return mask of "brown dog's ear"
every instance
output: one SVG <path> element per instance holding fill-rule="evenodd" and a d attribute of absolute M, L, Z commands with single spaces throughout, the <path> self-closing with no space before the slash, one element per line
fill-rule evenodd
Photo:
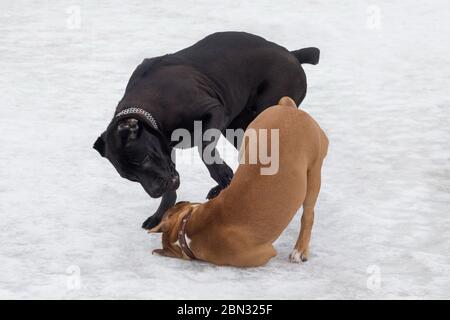
<path fill-rule="evenodd" d="M 176 257 L 175 254 L 169 251 L 162 249 L 156 249 L 152 251 L 152 254 L 156 254 L 161 256 L 170 257 Z"/>
<path fill-rule="evenodd" d="M 165 224 L 165 222 L 161 221 L 163 222 L 161 222 L 156 226 L 149 230 L 148 229 L 148 233 L 159 233 L 163 232 L 163 228 Z"/>
<path fill-rule="evenodd" d="M 148 233 L 158 233 L 165 232 L 168 228 L 172 220 L 171 221 L 172 214 L 174 214 L 183 210 L 185 210 L 186 206 L 189 206 L 191 203 L 187 201 L 180 201 L 175 205 L 167 210 L 162 221 L 156 226 L 149 230 L 148 229 Z M 189 208 L 188 207 L 189 212 L 192 208 L 197 206 L 199 204 L 195 204 Z"/>

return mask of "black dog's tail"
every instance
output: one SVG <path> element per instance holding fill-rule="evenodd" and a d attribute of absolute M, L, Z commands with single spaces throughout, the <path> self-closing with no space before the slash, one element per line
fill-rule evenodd
<path fill-rule="evenodd" d="M 298 60 L 301 64 L 306 63 L 315 65 L 318 64 L 320 56 L 320 51 L 318 48 L 314 47 L 307 47 L 309 48 L 298 49 L 300 50 L 291 51 L 291 55 L 292 53 Z"/>

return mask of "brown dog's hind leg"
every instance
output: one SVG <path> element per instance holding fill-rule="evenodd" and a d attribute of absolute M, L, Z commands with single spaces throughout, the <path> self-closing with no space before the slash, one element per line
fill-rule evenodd
<path fill-rule="evenodd" d="M 314 207 L 316 203 L 320 189 L 321 181 L 321 171 L 322 161 L 318 161 L 308 172 L 307 177 L 307 185 L 306 196 L 303 205 L 303 213 L 301 219 L 301 228 L 299 236 L 293 251 L 292 252 L 289 257 L 290 262 L 298 263 L 307 261 L 309 254 L 309 245 L 314 219 Z"/>

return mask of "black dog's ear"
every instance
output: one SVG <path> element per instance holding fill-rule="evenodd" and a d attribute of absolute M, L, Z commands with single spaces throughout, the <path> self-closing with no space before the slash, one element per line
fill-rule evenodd
<path fill-rule="evenodd" d="M 137 138 L 140 134 L 142 132 L 141 127 L 138 120 L 133 118 L 129 118 L 120 123 L 117 128 L 119 133 L 123 140 L 127 141 L 128 140 L 133 140 Z"/>
<path fill-rule="evenodd" d="M 104 157 L 105 155 L 105 138 L 106 132 L 104 132 L 96 141 L 93 146 L 94 149 L 98 151 L 101 156 Z"/>

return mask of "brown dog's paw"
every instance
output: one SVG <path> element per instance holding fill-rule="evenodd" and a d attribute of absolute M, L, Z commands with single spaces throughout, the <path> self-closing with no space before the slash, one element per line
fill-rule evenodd
<path fill-rule="evenodd" d="M 299 263 L 306 262 L 308 259 L 308 254 L 305 250 L 305 252 L 298 251 L 297 249 L 294 249 L 289 256 L 289 261 L 292 263 Z"/>

